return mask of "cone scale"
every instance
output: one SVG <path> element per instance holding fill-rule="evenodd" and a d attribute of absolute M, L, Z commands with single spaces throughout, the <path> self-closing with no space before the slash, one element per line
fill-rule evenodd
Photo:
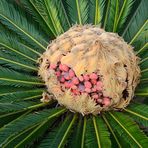
<path fill-rule="evenodd" d="M 75 112 L 79 112 L 84 115 L 91 114 L 97 114 L 103 111 L 125 108 L 129 103 L 133 97 L 135 89 L 139 81 L 140 73 L 140 69 L 138 65 L 139 60 L 136 56 L 134 52 L 132 47 L 125 42 L 121 37 L 114 33 L 106 32 L 102 29 L 96 26 L 87 25 L 83 26 L 77 25 L 71 28 L 66 32 L 58 37 L 50 43 L 47 49 L 40 58 L 39 61 L 40 66 L 39 69 L 39 74 L 44 81 L 47 87 L 48 92 L 54 95 L 54 99 L 58 101 L 58 103 Z M 44 102 L 44 99 L 41 100 Z M 46 100 L 47 103 L 47 97 Z"/>

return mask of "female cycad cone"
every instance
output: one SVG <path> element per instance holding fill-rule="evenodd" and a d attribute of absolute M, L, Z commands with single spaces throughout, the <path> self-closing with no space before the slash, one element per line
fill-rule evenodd
<path fill-rule="evenodd" d="M 98 27 L 89 25 L 84 26 L 75 26 L 66 32 L 55 39 L 48 47 L 47 51 L 43 53 L 39 61 L 40 63 L 39 74 L 45 82 L 49 93 L 52 93 L 59 104 L 63 105 L 69 109 L 78 112 L 82 113 L 83 115 L 92 113 L 93 114 L 97 114 L 103 111 L 114 109 L 120 109 L 125 107 L 128 105 L 134 94 L 134 91 L 137 84 L 139 82 L 140 70 L 138 66 L 138 57 L 136 57 L 131 46 L 129 45 L 120 37 L 117 34 L 113 33 L 106 32 Z M 42 99 L 42 101 L 48 101 L 46 97 L 46 100 Z"/>

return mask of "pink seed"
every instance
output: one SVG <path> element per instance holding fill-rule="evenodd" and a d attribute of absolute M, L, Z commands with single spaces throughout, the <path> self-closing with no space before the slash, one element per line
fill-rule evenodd
<path fill-rule="evenodd" d="M 92 85 L 89 81 L 85 81 L 87 82 L 84 82 L 84 86 L 87 88 L 91 88 L 92 86 Z"/>
<path fill-rule="evenodd" d="M 91 89 L 89 88 L 85 88 L 85 91 L 88 93 L 92 92 L 91 91 Z"/>
<path fill-rule="evenodd" d="M 64 83 L 64 84 L 66 88 L 70 88 L 71 86 L 71 84 L 67 82 Z"/>
<path fill-rule="evenodd" d="M 92 92 L 96 92 L 97 90 L 96 86 L 95 88 L 94 86 L 92 89 Z"/>
<path fill-rule="evenodd" d="M 111 103 L 109 98 L 108 97 L 104 97 L 106 98 L 103 98 L 102 104 L 106 105 L 104 106 L 109 106 L 110 104 Z"/>
<path fill-rule="evenodd" d="M 81 82 L 84 80 L 83 76 L 80 76 L 79 79 Z"/>
<path fill-rule="evenodd" d="M 102 91 L 102 87 L 98 86 L 95 88 L 99 91 Z"/>
<path fill-rule="evenodd" d="M 97 103 L 102 103 L 102 99 L 97 99 Z"/>
<path fill-rule="evenodd" d="M 55 64 L 50 64 L 50 69 L 56 69 L 57 65 Z"/>
<path fill-rule="evenodd" d="M 97 85 L 97 80 L 93 79 L 92 78 L 91 83 L 95 85 L 96 83 Z"/>
<path fill-rule="evenodd" d="M 71 69 L 70 68 L 69 73 L 70 78 L 73 78 L 75 75 L 74 71 Z"/>
<path fill-rule="evenodd" d="M 64 77 L 66 80 L 70 80 L 70 77 L 68 72 L 63 72 L 65 73 L 62 73 Z"/>
<path fill-rule="evenodd" d="M 98 99 L 100 97 L 96 94 L 95 93 L 92 97 L 95 99 Z"/>
<path fill-rule="evenodd" d="M 59 68 L 62 72 L 63 70 L 63 65 L 61 64 L 60 63 Z"/>
<path fill-rule="evenodd" d="M 73 84 L 77 84 L 75 85 L 79 84 L 79 81 L 77 77 L 74 77 L 72 80 Z"/>
<path fill-rule="evenodd" d="M 85 81 L 88 81 L 89 80 L 89 76 L 88 75 L 84 75 L 83 77 Z"/>
<path fill-rule="evenodd" d="M 69 69 L 69 67 L 67 65 L 63 64 L 62 66 L 62 70 L 67 72 Z"/>
<path fill-rule="evenodd" d="M 58 72 L 57 70 L 56 75 L 58 78 L 61 74 L 61 72 L 59 71 Z"/>
<path fill-rule="evenodd" d="M 104 84 L 100 81 L 98 81 L 97 84 L 97 86 L 102 87 L 103 85 Z"/>
<path fill-rule="evenodd" d="M 63 77 L 61 77 L 60 80 L 60 82 L 64 83 L 65 82 L 65 78 Z"/>
<path fill-rule="evenodd" d="M 71 88 L 73 89 L 77 89 L 77 86 L 76 85 L 72 85 Z"/>
<path fill-rule="evenodd" d="M 97 74 L 93 73 L 91 75 L 90 73 L 90 77 L 89 75 L 90 79 L 95 79 L 95 81 L 98 77 Z"/>
<path fill-rule="evenodd" d="M 72 91 L 75 95 L 79 95 L 80 93 L 77 89 L 73 89 Z"/>
<path fill-rule="evenodd" d="M 82 92 L 86 89 L 85 88 L 84 85 L 80 84 L 78 86 L 79 91 Z"/>

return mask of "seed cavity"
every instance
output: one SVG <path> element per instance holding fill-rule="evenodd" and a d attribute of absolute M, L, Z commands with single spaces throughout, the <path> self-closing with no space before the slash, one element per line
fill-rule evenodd
<path fill-rule="evenodd" d="M 111 98 L 104 96 L 102 91 L 103 89 L 103 84 L 101 80 L 99 75 L 95 72 L 88 74 L 81 74 L 81 76 L 79 77 L 77 77 L 73 69 L 68 66 L 65 64 L 61 64 L 60 60 L 57 64 L 52 64 L 52 63 L 48 66 L 49 68 L 49 70 L 54 70 L 55 76 L 56 74 L 57 79 L 60 83 L 62 91 L 63 91 L 66 89 L 70 89 L 71 92 L 73 96 L 82 95 L 82 94 L 86 94 L 92 98 L 96 103 L 96 105 L 100 104 L 102 106 L 109 106 L 111 102 Z"/>

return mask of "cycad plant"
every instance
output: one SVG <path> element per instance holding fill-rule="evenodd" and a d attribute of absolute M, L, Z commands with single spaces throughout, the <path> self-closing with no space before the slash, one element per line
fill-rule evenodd
<path fill-rule="evenodd" d="M 147 37 L 148 21 L 147 0 L 0 0 L 0 147 L 5 148 L 31 147 L 54 148 L 68 147 L 71 148 L 94 148 L 123 147 L 144 148 L 148 147 L 147 131 L 148 121 L 148 110 L 146 98 L 148 95 L 148 48 Z M 134 66 L 125 74 L 134 73 L 126 82 L 131 81 L 131 87 L 134 91 L 134 81 L 138 82 L 139 75 L 135 69 L 137 56 L 140 61 L 139 64 L 141 71 L 140 83 L 136 89 L 134 98 L 124 106 L 117 109 L 115 106 L 109 109 L 111 102 L 115 98 L 104 97 L 103 100 L 105 102 L 97 106 L 106 106 L 94 112 L 84 112 L 72 107 L 79 106 L 79 99 L 76 105 L 72 103 L 70 108 L 67 104 L 61 103 L 59 98 L 51 91 L 54 87 L 50 80 L 45 84 L 45 78 L 47 73 L 44 73 L 44 67 L 42 67 L 45 57 L 51 55 L 53 46 L 59 45 L 62 37 L 66 31 L 72 28 L 77 30 L 80 36 L 84 37 L 80 30 L 84 27 L 86 29 L 90 27 L 90 30 L 95 27 L 99 30 L 96 34 L 101 36 L 101 32 L 112 32 L 118 34 L 112 34 L 105 39 L 104 42 L 109 42 L 117 48 L 116 53 L 121 51 L 120 58 L 125 57 L 126 53 L 131 53 L 128 60 L 132 60 Z M 56 66 L 50 63 L 48 66 L 51 76 L 53 68 L 57 73 L 70 67 L 60 63 L 59 62 Z M 83 68 L 83 63 L 81 68 L 70 69 L 72 76 L 80 72 Z M 91 77 L 98 79 L 98 75 L 92 72 L 94 67 L 89 66 L 88 70 L 92 73 Z M 129 47 L 129 51 L 118 45 L 120 38 L 125 46 Z M 76 99 L 81 92 L 73 91 L 73 95 L 72 99 Z M 79 60 L 77 62 L 77 55 L 72 61 L 70 57 L 69 62 L 82 64 Z M 91 84 L 87 82 L 86 84 L 87 88 L 86 95 L 90 94 L 90 90 L 88 89 Z M 128 88 L 123 94 L 125 98 L 130 95 Z M 54 63 L 53 57 L 58 55 L 59 47 L 56 51 L 54 48 L 55 55 L 51 57 Z M 65 95 L 63 100 L 67 103 L 70 98 Z M 79 49 L 75 49 L 74 53 L 79 53 Z M 133 56 L 132 46 L 135 51 L 135 55 Z M 43 80 L 38 76 L 38 72 L 42 76 Z M 93 58 L 88 61 L 91 63 L 95 59 Z M 111 94 L 116 90 L 112 88 Z M 115 35 L 115 41 L 111 40 Z M 65 56 L 64 51 L 60 55 Z M 87 101 L 88 105 L 93 101 Z M 66 37 L 69 39 L 69 32 Z M 91 40 L 85 40 L 85 43 L 88 42 Z M 80 91 L 83 88 L 81 83 Z M 62 50 L 63 45 L 59 46 Z M 98 83 L 93 80 L 92 83 Z M 56 89 L 54 89 L 56 95 L 57 94 Z M 123 39 L 129 44 L 128 46 Z M 93 40 L 97 39 L 93 36 Z M 46 62 L 49 62 L 47 57 Z M 74 83 L 77 83 L 75 78 Z"/>

